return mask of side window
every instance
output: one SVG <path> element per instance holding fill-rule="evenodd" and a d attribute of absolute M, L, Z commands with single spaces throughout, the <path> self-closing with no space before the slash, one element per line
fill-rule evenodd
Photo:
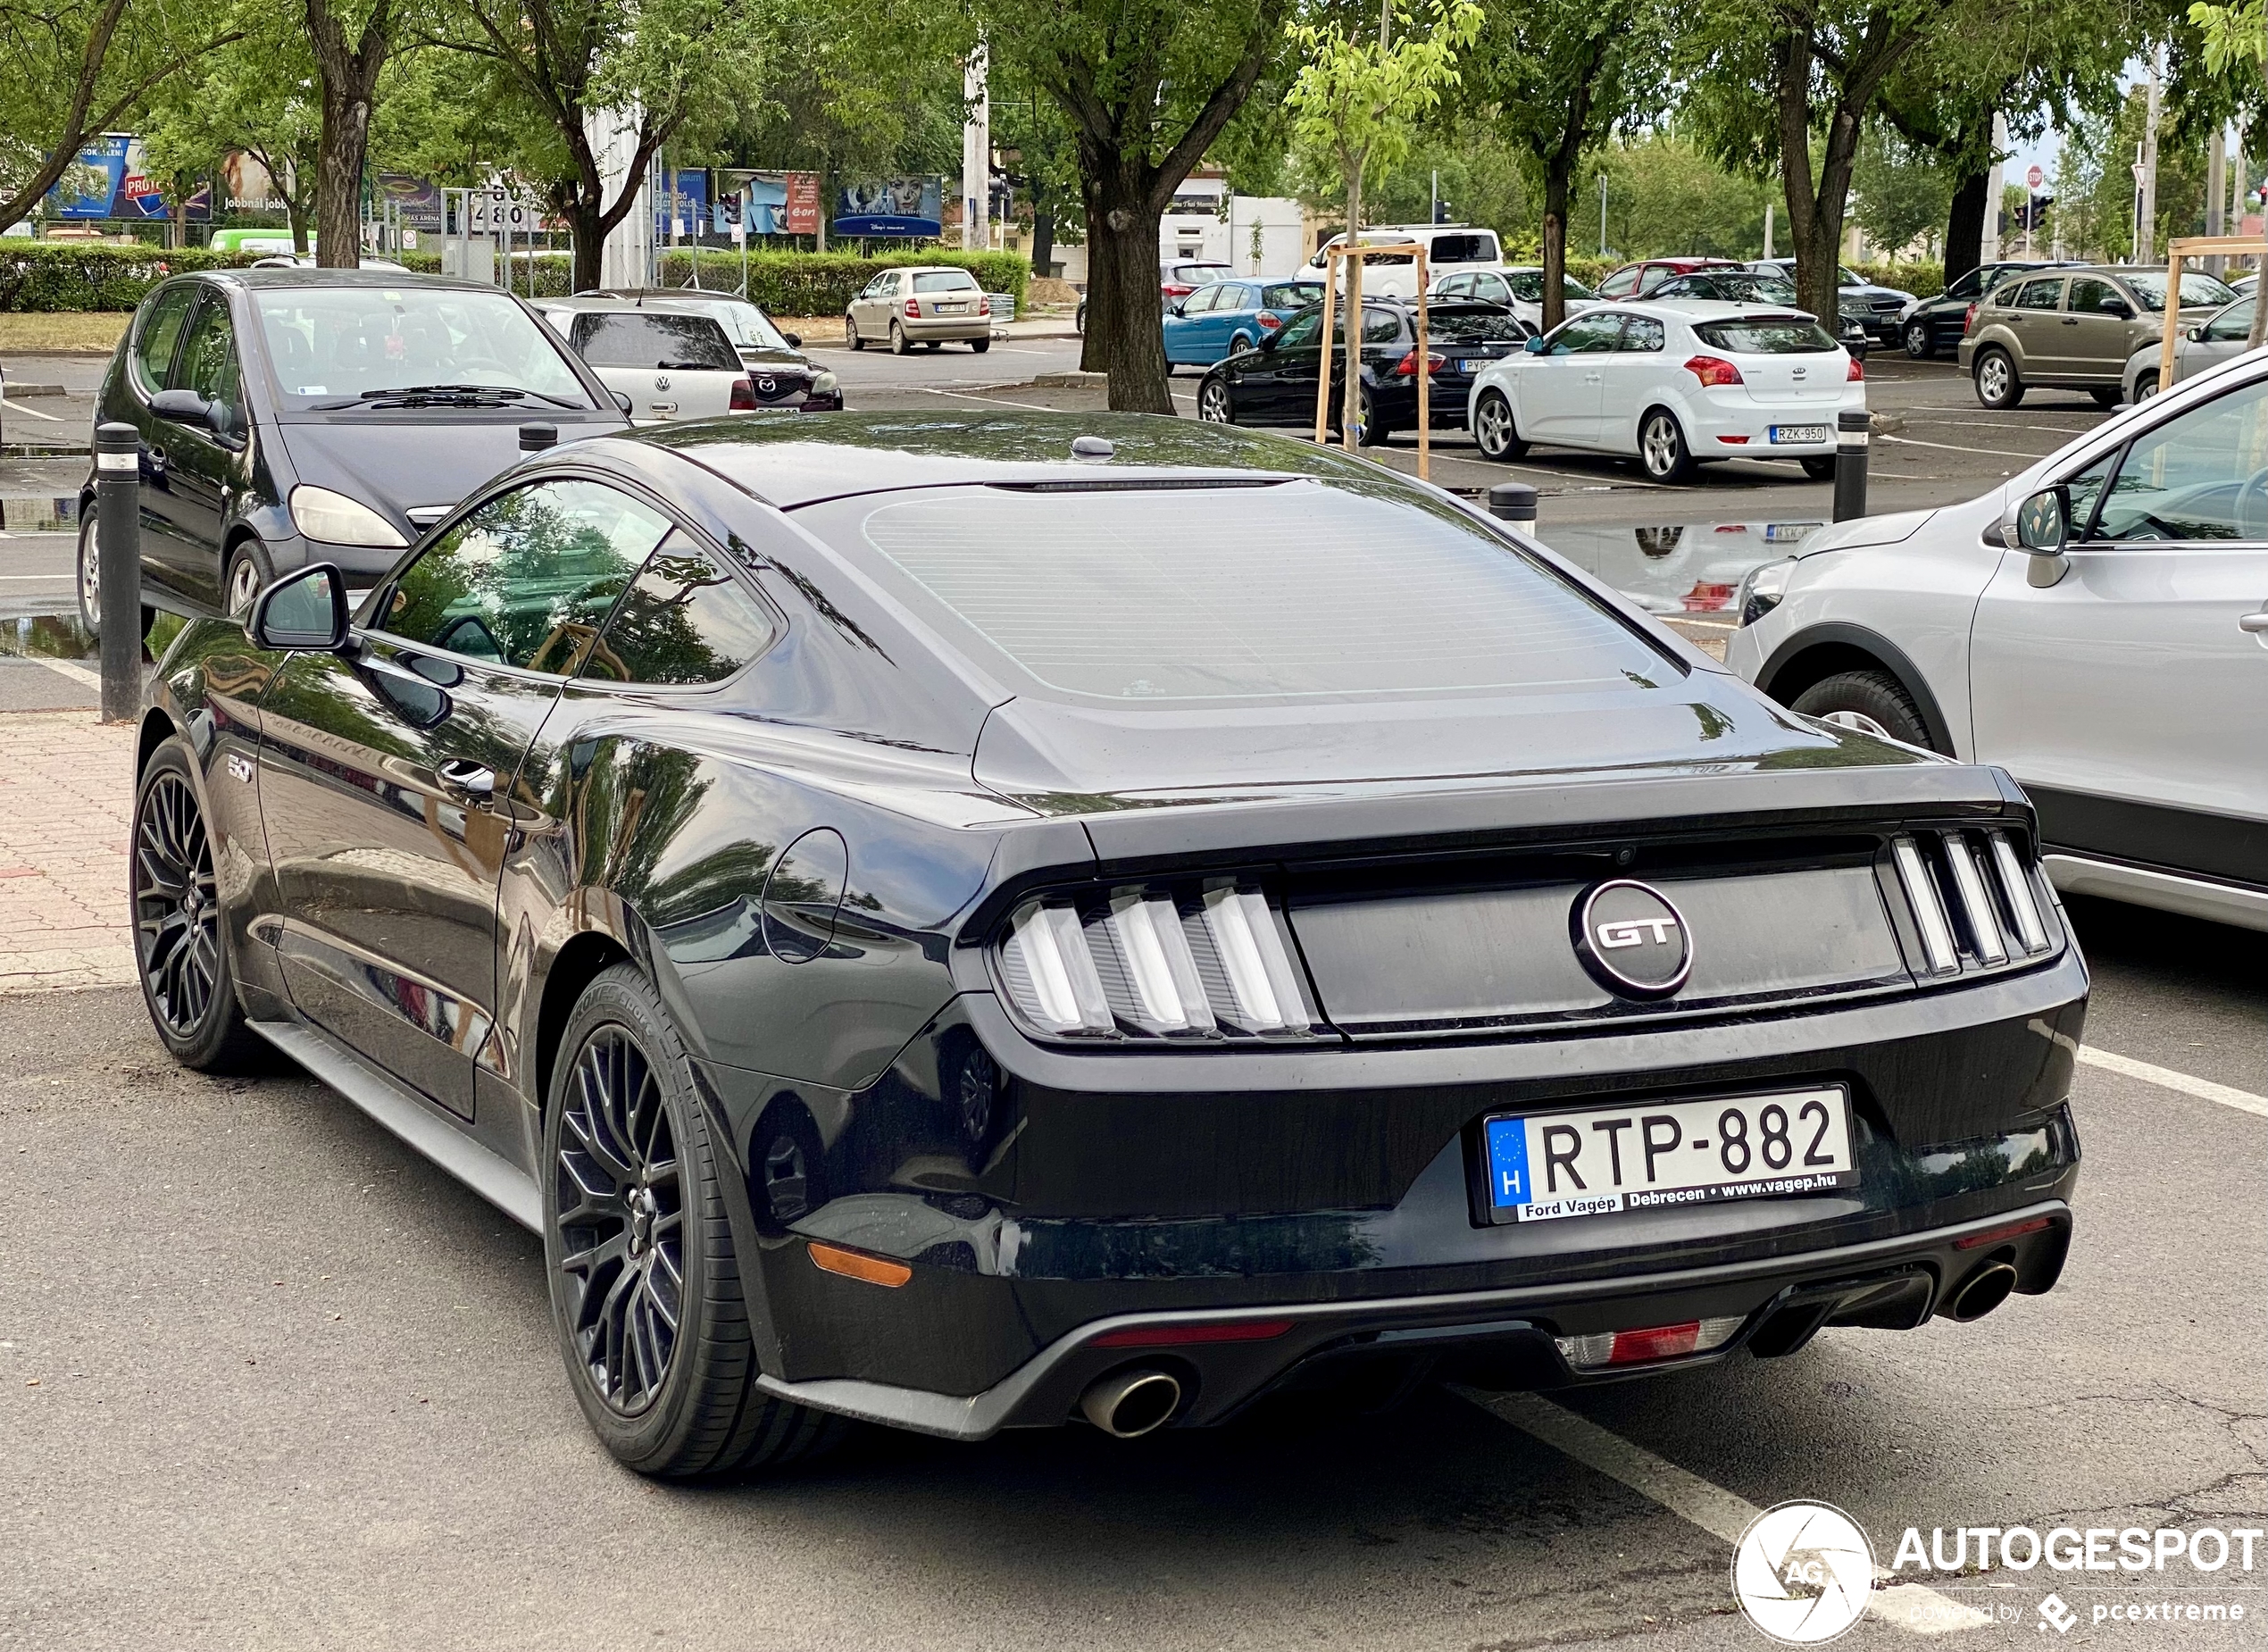
<path fill-rule="evenodd" d="M 1630 353 L 1661 352 L 1665 346 L 1665 328 L 1659 319 L 1633 315 L 1626 319 L 1618 346 L 1619 351 Z"/>
<path fill-rule="evenodd" d="M 2116 466 L 2122 449 L 2114 449 L 2065 482 L 2071 502 L 2070 536 L 2075 540 L 2097 537 L 2092 531 L 2095 507 L 2105 482 Z"/>
<path fill-rule="evenodd" d="M 1375 308 L 1365 305 L 1362 337 L 1363 344 L 1388 344 L 1399 341 L 1403 329 L 1403 317 L 1398 311 L 1380 307 Z"/>
<path fill-rule="evenodd" d="M 165 386 L 167 373 L 196 288 L 187 284 L 167 289 L 143 315 L 130 357 L 135 383 L 145 395 L 152 395 Z"/>
<path fill-rule="evenodd" d="M 577 480 L 561 480 L 515 489 L 481 506 L 429 546 L 406 569 L 396 585 L 380 629 L 402 640 L 525 669 L 571 675 L 617 599 L 670 526 L 659 513 L 610 487 Z"/>
<path fill-rule="evenodd" d="M 1588 313 L 1566 323 L 1552 336 L 1552 341 L 1546 354 L 1555 356 L 1613 351 L 1625 317 L 1619 313 Z"/>
<path fill-rule="evenodd" d="M 1631 269 L 1615 272 L 1602 282 L 1597 290 L 1602 296 L 1618 297 L 1629 295 L 1636 285 L 1638 273 Z"/>
<path fill-rule="evenodd" d="M 1976 296 L 1981 285 L 1981 271 L 1972 270 L 1958 278 L 1946 288 L 1943 296 L 1949 299 L 1965 299 Z"/>
<path fill-rule="evenodd" d="M 631 684 L 696 685 L 722 681 L 765 650 L 776 634 L 771 617 L 718 560 L 680 530 L 670 533 L 628 589 L 580 673 L 587 680 Z"/>
<path fill-rule="evenodd" d="M 2117 288 L 2108 282 L 2095 278 L 2074 278 L 2070 284 L 2068 307 L 2072 313 L 2095 314 L 2099 313 L 2105 300 L 2124 301 Z"/>
<path fill-rule="evenodd" d="M 2014 302 L 2015 307 L 2025 310 L 2054 310 L 2058 307 L 2064 283 L 2062 278 L 2047 278 L 2025 282 L 2016 295 Z"/>
<path fill-rule="evenodd" d="M 1639 296 L 1648 295 L 1675 272 L 1656 265 L 1640 272 L 1637 289 Z"/>
<path fill-rule="evenodd" d="M 2093 538 L 2114 541 L 2237 541 L 2268 544 L 2268 496 L 2258 484 L 2268 463 L 2268 383 L 2256 382 L 2231 391 L 2139 435 L 2130 446 L 2101 506 Z"/>
<path fill-rule="evenodd" d="M 1304 312 L 1288 321 L 1279 335 L 1278 351 L 1314 346 L 1320 328 L 1322 313 L 1319 307 Z"/>
<path fill-rule="evenodd" d="M 2206 325 L 2204 336 L 2209 341 L 2243 341 L 2249 338 L 2256 296 L 2245 298 L 2225 309 Z"/>
<path fill-rule="evenodd" d="M 209 295 L 192 320 L 171 381 L 175 387 L 191 389 L 205 400 L 227 410 L 226 421 L 215 420 L 215 430 L 232 430 L 243 428 L 243 408 L 238 358 L 234 345 L 232 325 L 225 300 Z"/>

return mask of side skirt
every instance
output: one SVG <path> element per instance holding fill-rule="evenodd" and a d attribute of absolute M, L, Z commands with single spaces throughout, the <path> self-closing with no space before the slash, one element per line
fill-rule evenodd
<path fill-rule="evenodd" d="M 297 1022 L 254 1021 L 253 1030 L 429 1160 L 468 1186 L 530 1232 L 541 1232 L 541 1193 L 529 1173 L 471 1139 L 408 1088 L 367 1063 L 325 1033 Z"/>
<path fill-rule="evenodd" d="M 2043 855 L 2043 866 L 2058 891 L 2095 896 L 2256 930 L 2268 931 L 2268 891 L 2052 849 Z"/>

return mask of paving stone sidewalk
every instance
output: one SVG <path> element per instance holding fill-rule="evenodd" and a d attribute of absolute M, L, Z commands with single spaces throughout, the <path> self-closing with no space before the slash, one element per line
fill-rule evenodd
<path fill-rule="evenodd" d="M 132 724 L 103 725 L 89 710 L 0 713 L 0 994 L 133 983 L 135 976 L 126 895 L 134 732 Z"/>

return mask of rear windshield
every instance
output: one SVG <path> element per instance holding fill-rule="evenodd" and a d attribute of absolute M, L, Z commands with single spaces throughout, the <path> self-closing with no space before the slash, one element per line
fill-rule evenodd
<path fill-rule="evenodd" d="M 978 284 L 972 275 L 965 271 L 956 270 L 918 273 L 913 278 L 913 290 L 917 293 L 931 293 L 978 289 Z"/>
<path fill-rule="evenodd" d="M 1440 264 L 1462 263 L 1494 263 L 1498 258 L 1498 248 L 1493 233 L 1463 233 L 1437 235 L 1432 241 L 1429 254 L 1430 262 Z"/>
<path fill-rule="evenodd" d="M 1263 306 L 1274 309 L 1297 309 L 1320 300 L 1322 293 L 1321 284 L 1313 282 L 1269 284 L 1263 290 Z"/>
<path fill-rule="evenodd" d="M 1694 330 L 1697 338 L 1708 346 L 1735 354 L 1766 355 L 1798 355 L 1832 352 L 1839 347 L 1834 338 L 1814 321 L 1802 317 L 1738 319 L 1697 324 Z"/>
<path fill-rule="evenodd" d="M 500 292 L 481 293 L 406 284 L 398 288 L 356 287 L 256 289 L 252 302 L 277 381 L 287 397 L 354 397 L 374 390 L 446 384 L 517 388 L 585 408 L 592 404 L 557 343 L 520 303 Z"/>
<path fill-rule="evenodd" d="M 2180 298 L 2184 308 L 2201 306 L 2217 307 L 2233 301 L 2238 295 L 2215 277 L 2192 271 L 2182 275 Z M 2165 306 L 2166 277 L 2162 271 L 2145 274 L 2123 274 L 2122 278 L 2145 307 L 2162 313 Z"/>
<path fill-rule="evenodd" d="M 1530 336 L 1530 330 L 1508 311 L 1498 309 L 1468 309 L 1442 307 L 1429 310 L 1429 331 L 1430 338 L 1444 340 L 1521 340 Z"/>
<path fill-rule="evenodd" d="M 1539 271 L 1507 271 L 1505 277 L 1516 298 L 1527 303 L 1540 303 L 1543 294 L 1543 272 Z M 1563 285 L 1563 296 L 1568 299 L 1588 300 L 1597 297 L 1596 293 L 1573 278 L 1565 277 Z"/>
<path fill-rule="evenodd" d="M 1063 492 L 977 488 L 846 501 L 847 554 L 976 658 L 991 655 L 1043 691 L 1101 700 L 1280 699 L 1515 689 L 1628 692 L 1660 677 L 1664 662 L 1613 619 L 1479 524 L 1405 503 L 1308 480 L 1260 487 Z"/>
<path fill-rule="evenodd" d="M 719 370 L 738 371 L 743 364 L 718 322 L 708 316 L 638 312 L 584 313 L 575 317 L 573 338 L 577 349 L 592 366 L 682 371 Z"/>
<path fill-rule="evenodd" d="M 752 304 L 735 300 L 703 303 L 702 310 L 720 321 L 733 342 L 738 346 L 785 351 L 791 347 L 761 309 Z"/>

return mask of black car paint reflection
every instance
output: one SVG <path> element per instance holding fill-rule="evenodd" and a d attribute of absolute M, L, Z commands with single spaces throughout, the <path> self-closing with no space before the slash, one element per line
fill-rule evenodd
<path fill-rule="evenodd" d="M 389 638 L 381 584 L 342 655 L 261 655 L 229 622 L 193 623 L 167 656 L 147 733 L 188 732 L 215 816 L 257 865 L 230 900 L 252 1013 L 304 1023 L 415 1089 L 498 1162 L 532 1172 L 559 1034 L 584 983 L 620 959 L 645 972 L 671 1013 L 734 1162 L 733 1215 L 767 1380 L 789 1397 L 955 1433 L 1061 1420 L 1108 1357 L 1085 1339 L 1097 1322 L 1281 1308 L 1300 1325 L 1278 1346 L 1183 1356 L 1200 1393 L 1185 1420 L 1216 1422 L 1276 1382 L 1381 1338 L 1516 1321 L 1544 1337 L 1696 1311 L 1762 1316 L 1785 1295 L 1852 1279 L 1851 1323 L 1910 1322 L 1972 1258 L 1953 1236 L 2011 1212 L 2049 1211 L 2039 1231 L 2002 1245 L 2029 1292 L 2054 1284 L 2079 1154 L 2065 1104 L 2087 991 L 2084 967 L 2047 897 L 2043 949 L 1931 971 L 1894 845 L 2005 835 L 2030 865 L 2031 814 L 2008 780 L 1785 713 L 1545 549 L 1362 460 L 1248 431 L 1127 415 L 820 415 L 783 425 L 712 424 L 583 444 L 526 465 L 497 488 L 567 475 L 644 500 L 778 619 L 766 646 L 721 681 L 658 685 L 584 675 L 568 678 Z M 1448 542 L 1618 661 L 1613 685 L 1506 684 L 1189 703 L 1057 691 L 938 606 L 953 582 L 916 589 L 862 524 L 886 500 L 1082 498 L 1175 498 L 1203 522 L 1208 488 L 1327 507 L 1336 490 L 1404 514 L 1403 558 Z M 1494 1225 L 1475 1211 L 1473 1142 L 1481 1116 L 1822 1082 L 1849 1091 L 1859 1185 L 1821 1195 Z M 1130 887 L 1197 900 L 1208 880 L 1242 880 L 1297 947 L 1316 1018 L 1294 1037 L 1183 1041 L 1051 1033 L 1005 987 L 995 943 L 1034 898 L 1095 915 Z M 1573 899 L 1610 875 L 1684 889 L 1706 933 L 1690 995 L 1623 1002 L 1559 964 Z M 880 1289 L 813 1267 L 813 1240 L 911 1264 L 903 1289 Z M 478 761 L 494 792 L 451 793 L 445 765 Z M 225 755 L 257 757 L 257 788 L 227 778 Z M 1072 437 L 1101 434 L 1113 453 L 1074 457 Z"/>

